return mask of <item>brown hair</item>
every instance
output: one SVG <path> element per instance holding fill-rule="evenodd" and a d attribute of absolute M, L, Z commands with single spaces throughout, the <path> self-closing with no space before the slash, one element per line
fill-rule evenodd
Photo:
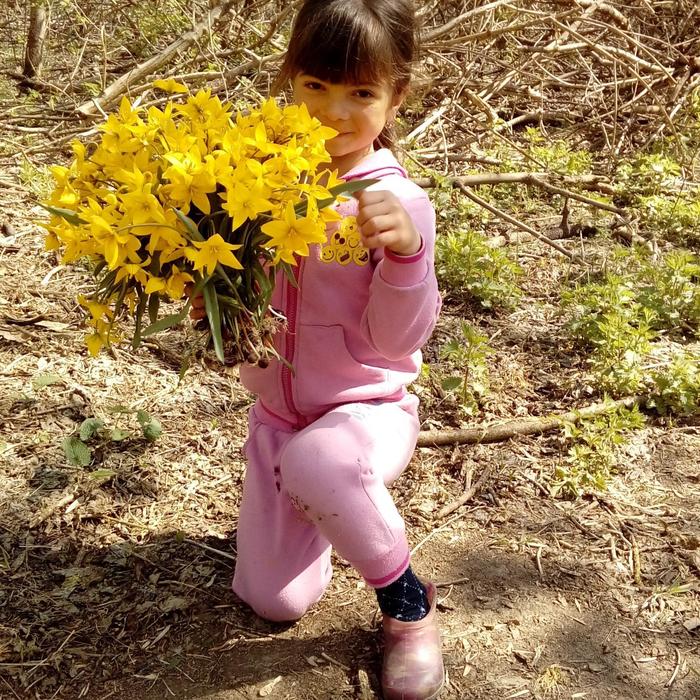
<path fill-rule="evenodd" d="M 396 95 L 407 90 L 410 81 L 411 69 L 417 49 L 415 14 L 412 0 L 306 0 L 300 9 L 294 23 L 286 56 L 274 86 L 277 91 L 301 72 L 331 83 L 347 82 L 359 84 L 389 81 Z M 388 123 L 378 140 L 378 146 L 393 147 L 392 125 Z"/>

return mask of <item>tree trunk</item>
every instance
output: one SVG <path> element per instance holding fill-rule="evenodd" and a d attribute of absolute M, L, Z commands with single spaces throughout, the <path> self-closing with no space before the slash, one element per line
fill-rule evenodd
<path fill-rule="evenodd" d="M 30 11 L 29 28 L 27 38 L 23 73 L 24 77 L 29 80 L 39 76 L 42 64 L 44 43 L 48 27 L 48 10 L 46 0 L 29 0 L 30 6 Z"/>

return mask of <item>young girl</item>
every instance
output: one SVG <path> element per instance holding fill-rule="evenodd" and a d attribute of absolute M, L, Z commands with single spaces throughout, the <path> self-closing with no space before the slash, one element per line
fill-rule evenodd
<path fill-rule="evenodd" d="M 385 645 L 382 680 L 385 698 L 436 698 L 443 683 L 443 665 L 436 619 L 435 585 L 421 580 L 412 572 L 404 523 L 386 487 L 404 471 L 415 447 L 418 431 L 417 400 L 405 387 L 417 377 L 421 363 L 420 348 L 431 334 L 441 305 L 433 268 L 435 213 L 425 193 L 411 182 L 390 151 L 390 126 L 407 91 L 415 48 L 414 10 L 410 0 L 305 0 L 296 18 L 279 84 L 291 82 L 295 103 L 305 103 L 311 114 L 339 134 L 326 144 L 335 170 L 345 179 L 379 178 L 380 182 L 338 206 L 340 214 L 357 216 L 357 227 L 342 225 L 295 268 L 296 286 L 280 274 L 271 304 L 288 318 L 287 330 L 277 338 L 277 349 L 293 368 L 277 361 L 264 368 L 247 364 L 239 371 L 243 384 L 258 396 L 249 416 L 249 436 L 244 448 L 248 463 L 240 510 L 233 591 L 262 617 L 277 621 L 297 620 L 322 596 L 331 578 L 331 548 L 352 565 L 375 590 L 382 615 Z"/>

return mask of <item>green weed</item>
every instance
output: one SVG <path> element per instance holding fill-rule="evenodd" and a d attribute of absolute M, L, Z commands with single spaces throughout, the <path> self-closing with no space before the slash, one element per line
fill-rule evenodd
<path fill-rule="evenodd" d="M 687 184 L 684 169 L 680 162 L 663 152 L 639 155 L 632 159 L 621 164 L 618 169 L 615 184 L 620 203 L 627 204 L 638 213 L 641 226 L 655 236 L 683 244 L 695 246 L 700 242 L 700 187 Z M 661 144 L 660 149 L 671 148 L 668 144 Z M 690 168 L 691 172 L 693 168 L 692 162 Z"/>
<path fill-rule="evenodd" d="M 54 179 L 49 166 L 43 165 L 36 165 L 26 158 L 23 158 L 20 165 L 19 179 L 21 184 L 36 196 L 40 200 L 48 199 L 55 185 Z"/>
<path fill-rule="evenodd" d="M 586 492 L 601 492 L 607 489 L 611 477 L 617 470 L 621 448 L 627 440 L 629 433 L 642 427 L 646 421 L 636 406 L 631 409 L 621 408 L 577 423 L 565 423 L 564 432 L 568 449 L 566 459 L 555 470 L 551 491 L 553 496 L 562 495 L 575 498 Z"/>
<path fill-rule="evenodd" d="M 524 134 L 527 145 L 527 154 L 538 164 L 549 172 L 555 172 L 561 175 L 577 175 L 591 172 L 593 161 L 590 151 L 583 149 L 575 149 L 564 140 L 551 138 L 542 133 L 541 129 L 534 127 L 526 127 Z"/>
<path fill-rule="evenodd" d="M 120 443 L 133 437 L 133 432 L 117 425 L 107 426 L 101 418 L 89 417 L 83 421 L 77 432 L 64 439 L 62 447 L 67 460 L 73 466 L 87 467 L 92 463 L 93 455 L 93 449 L 98 446 L 103 447 L 109 444 Z M 133 411 L 118 406 L 113 412 L 124 414 L 134 414 L 142 436 L 149 441 L 153 442 L 160 437 L 162 430 L 160 422 L 144 410 Z"/>
<path fill-rule="evenodd" d="M 494 351 L 488 344 L 488 338 L 479 332 L 466 322 L 462 322 L 461 327 L 462 338 L 453 338 L 442 348 L 441 357 L 451 365 L 459 369 L 459 373 L 444 377 L 441 382 L 442 388 L 446 391 L 455 395 L 463 411 L 468 415 L 472 415 L 478 411 L 480 399 L 488 393 L 489 383 L 486 359 Z"/>
<path fill-rule="evenodd" d="M 617 396 L 639 393 L 650 395 L 650 406 L 662 413 L 673 412 L 687 416 L 697 409 L 700 393 L 697 352 L 677 344 L 696 340 L 700 333 L 700 265 L 698 257 L 686 251 L 673 251 L 653 258 L 642 249 L 621 248 L 612 259 L 609 270 L 601 280 L 582 285 L 562 294 L 562 309 L 567 318 L 567 328 L 582 347 L 591 351 L 589 358 L 590 368 L 603 390 Z M 671 340 L 677 342 L 673 352 L 666 351 Z"/>
<path fill-rule="evenodd" d="M 509 253 L 502 249 L 488 246 L 486 235 L 472 229 L 467 229 L 449 233 L 438 237 L 436 247 L 436 272 L 442 287 L 451 294 L 466 293 L 474 299 L 484 308 L 512 308 L 522 294 L 517 282 L 522 275 L 522 270 Z"/>

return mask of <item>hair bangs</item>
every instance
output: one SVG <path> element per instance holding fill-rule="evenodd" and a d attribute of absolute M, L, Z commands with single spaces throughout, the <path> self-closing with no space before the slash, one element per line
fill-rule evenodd
<path fill-rule="evenodd" d="M 391 39 L 384 28 L 372 16 L 361 12 L 334 13 L 323 20 L 311 23 L 301 30 L 293 56 L 287 57 L 293 72 L 302 72 L 332 83 L 375 84 L 393 80 L 393 56 Z"/>

